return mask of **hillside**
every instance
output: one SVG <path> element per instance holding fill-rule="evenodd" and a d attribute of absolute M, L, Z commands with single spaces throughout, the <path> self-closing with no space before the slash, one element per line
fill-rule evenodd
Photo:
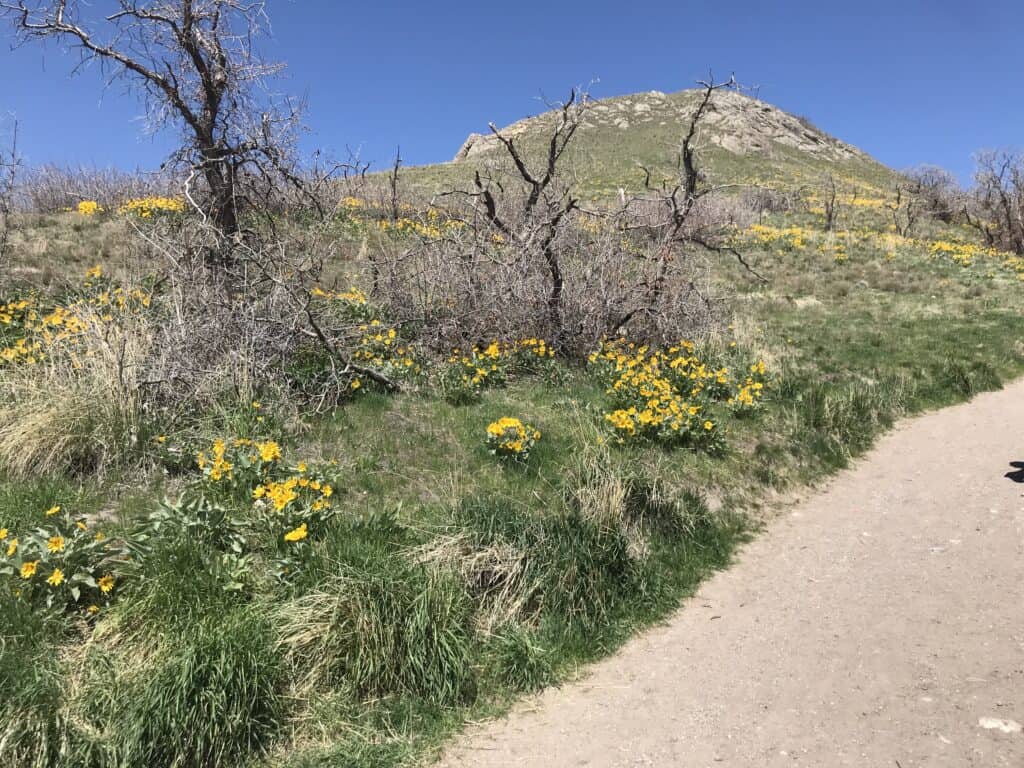
<path fill-rule="evenodd" d="M 754 183 L 789 188 L 816 183 L 826 171 L 854 186 L 870 190 L 888 186 L 896 174 L 863 151 L 824 132 L 804 118 L 795 116 L 763 101 L 732 91 L 716 92 L 698 136 L 701 166 L 714 183 Z M 671 177 L 680 138 L 698 104 L 701 90 L 689 89 L 670 94 L 654 91 L 596 100 L 589 109 L 572 148 L 572 159 L 582 192 L 593 197 L 610 196 L 621 188 L 636 192 L 643 183 L 643 166 L 651 170 L 654 181 Z M 411 178 L 417 182 L 448 183 L 467 176 L 467 171 L 498 156 L 502 147 L 487 129 L 480 133 L 470 133 L 449 163 L 410 169 Z M 499 130 L 528 149 L 539 149 L 556 116 L 552 111 L 520 120 Z"/>
<path fill-rule="evenodd" d="M 405 768 L 426 763 L 453 732 L 507 709 L 518 697 L 570 679 L 644 628 L 664 620 L 780 508 L 859 456 L 898 418 L 966 399 L 1024 374 L 1024 257 L 989 247 L 962 221 L 927 215 L 893 193 L 895 174 L 862 152 L 761 101 L 721 93 L 699 136 L 699 163 L 713 182 L 756 181 L 803 190 L 762 208 L 716 198 L 734 219 L 708 219 L 720 249 L 689 239 L 672 247 L 627 219 L 573 210 L 541 252 L 532 233 L 490 230 L 469 207 L 429 205 L 403 187 L 390 209 L 369 185 L 330 190 L 331 213 L 261 206 L 229 262 L 214 261 L 204 222 L 182 198 L 100 196 L 71 208 L 19 214 L 10 237 L 11 281 L 0 278 L 0 647 L 0 750 L 5 768 L 314 768 Z M 578 189 L 597 197 L 640 186 L 639 163 L 666 175 L 695 94 L 625 96 L 595 103 L 573 151 Z M 452 162 L 410 170 L 405 179 L 437 190 L 495 156 L 493 139 L 472 135 Z M 536 147 L 550 114 L 509 125 L 525 150 Z M 896 541 L 870 561 L 895 557 L 923 524 L 905 521 L 908 531 L 863 541 Z M 831 217 L 821 203 L 821 174 L 830 170 L 841 184 Z M 553 317 L 551 254 L 563 288 Z M 635 325 L 617 322 L 634 306 L 645 310 Z"/>

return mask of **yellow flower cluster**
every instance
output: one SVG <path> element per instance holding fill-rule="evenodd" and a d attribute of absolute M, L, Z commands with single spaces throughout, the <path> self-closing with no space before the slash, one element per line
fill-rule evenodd
<path fill-rule="evenodd" d="M 730 366 L 710 363 L 699 354 L 694 343 L 686 340 L 662 350 L 619 339 L 604 342 L 601 348 L 589 356 L 589 365 L 606 384 L 606 392 L 611 396 L 614 408 L 604 416 L 620 443 L 636 437 L 668 443 L 683 443 L 713 449 L 720 446 L 720 433 L 712 411 L 714 403 L 726 403 L 735 409 L 754 405 L 761 396 L 767 366 L 760 360 L 749 366 L 749 374 L 742 384 L 736 384 Z"/>
<path fill-rule="evenodd" d="M 750 366 L 747 377 L 734 396 L 727 399 L 727 404 L 732 407 L 734 411 L 741 412 L 752 410 L 758 405 L 763 395 L 765 386 L 765 379 L 767 372 L 766 366 L 763 360 L 759 360 Z"/>
<path fill-rule="evenodd" d="M 220 507 L 244 512 L 237 519 L 235 532 L 238 536 L 236 554 L 242 553 L 256 540 L 269 533 L 278 541 L 296 544 L 303 541 L 333 514 L 332 502 L 336 492 L 330 476 L 322 468 L 312 467 L 303 460 L 291 465 L 286 463 L 283 449 L 277 441 L 238 438 L 232 440 L 216 439 L 209 449 L 197 452 L 197 463 L 202 472 L 201 477 L 190 484 L 183 498 L 202 499 Z M 280 562 L 280 575 L 294 571 L 295 564 L 285 556 L 289 563 Z M 216 520 L 201 519 L 202 526 L 223 525 Z"/>
<path fill-rule="evenodd" d="M 22 299 L 8 302 L 6 304 L 0 303 L 0 325 L 9 326 L 16 324 L 22 324 L 28 312 L 32 310 L 35 305 L 34 300 L 26 299 Z"/>
<path fill-rule="evenodd" d="M 328 291 L 316 285 L 310 292 L 312 296 L 328 300 L 334 300 L 346 302 L 350 304 L 362 306 L 367 304 L 367 298 L 365 294 L 358 289 L 353 287 L 346 291 Z"/>
<path fill-rule="evenodd" d="M 374 320 L 358 327 L 362 335 L 352 356 L 356 360 L 393 378 L 408 378 L 422 373 L 422 366 L 417 362 L 415 350 L 411 346 L 403 344 L 396 329 L 385 325 L 378 320 Z"/>
<path fill-rule="evenodd" d="M 945 258 L 962 267 L 971 267 L 975 262 L 988 261 L 998 261 L 1001 265 L 1019 273 L 1016 264 L 1017 257 L 1013 254 L 1002 252 L 996 249 L 972 243 L 941 240 L 929 242 L 928 247 L 928 254 L 933 258 Z"/>
<path fill-rule="evenodd" d="M 24 338 L 19 338 L 11 345 L 0 349 L 0 361 L 11 363 L 23 363 L 31 365 L 42 359 L 42 345 L 39 341 L 31 342 Z"/>
<path fill-rule="evenodd" d="M 302 493 L 313 494 L 309 499 L 311 509 L 315 512 L 329 509 L 331 505 L 330 499 L 333 494 L 333 487 L 329 484 L 306 476 L 301 472 L 280 481 L 269 480 L 261 485 L 257 485 L 252 492 L 253 499 L 257 501 L 266 499 L 276 512 L 282 512 L 293 502 L 300 499 Z"/>
<path fill-rule="evenodd" d="M 196 465 L 210 481 L 217 482 L 227 479 L 232 479 L 235 466 L 239 461 L 243 462 L 245 468 L 259 464 L 266 465 L 282 460 L 282 452 L 278 443 L 272 440 L 256 441 L 246 438 L 238 438 L 232 441 L 230 448 L 232 453 L 229 457 L 229 445 L 224 439 L 218 438 L 213 441 L 209 453 L 201 449 L 196 455 Z M 163 443 L 165 439 L 156 438 L 158 442 Z"/>
<path fill-rule="evenodd" d="M 453 218 L 446 212 L 433 206 L 419 213 L 413 206 L 404 203 L 399 206 L 399 211 L 402 215 L 394 218 L 395 212 L 387 207 L 352 196 L 342 197 L 339 204 L 344 221 L 361 227 L 369 224 L 376 227 L 377 231 L 404 236 L 414 235 L 427 239 L 439 239 L 448 234 L 463 229 L 466 225 L 464 221 Z"/>
<path fill-rule="evenodd" d="M 827 256 L 831 255 L 834 261 L 841 263 L 847 261 L 848 257 L 847 247 L 845 243 L 841 241 L 834 241 L 830 242 L 826 241 L 822 246 L 822 252 Z"/>
<path fill-rule="evenodd" d="M 884 198 L 876 197 L 861 197 L 854 195 L 841 196 L 840 201 L 853 207 L 876 209 L 880 209 L 886 206 L 887 202 Z"/>
<path fill-rule="evenodd" d="M 475 399 L 484 388 L 503 385 L 512 371 L 531 371 L 544 364 L 554 356 L 554 350 L 544 339 L 531 337 L 507 343 L 494 340 L 486 345 L 476 345 L 466 351 L 457 347 L 447 359 L 447 365 L 440 373 L 439 382 L 449 400 L 456 402 L 467 402 Z"/>
<path fill-rule="evenodd" d="M 426 239 L 439 239 L 445 235 L 466 227 L 465 222 L 455 219 L 440 218 L 434 209 L 430 209 L 426 221 L 403 217 L 395 220 L 387 219 L 378 219 L 376 223 L 377 228 L 383 232 L 393 232 L 403 236 L 413 234 Z"/>
<path fill-rule="evenodd" d="M 620 441 L 641 436 L 666 442 L 706 441 L 714 429 L 715 423 L 704 416 L 707 405 L 709 387 L 726 386 L 728 382 L 728 369 L 715 369 L 702 361 L 694 354 L 695 347 L 692 342 L 684 341 L 665 350 L 653 349 L 645 345 L 639 345 L 621 340 L 604 342 L 600 350 L 590 355 L 589 363 L 604 374 L 608 393 L 618 407 L 604 415 Z"/>
<path fill-rule="evenodd" d="M 523 423 L 520 419 L 512 417 L 503 417 L 488 425 L 486 429 L 486 441 L 490 450 L 494 455 L 504 458 L 509 458 L 522 461 L 527 459 L 532 449 L 541 436 L 540 431 L 528 424 Z"/>
<path fill-rule="evenodd" d="M 68 304 L 54 306 L 45 311 L 35 299 L 23 299 L 0 305 L 0 363 L 15 363 L 34 364 L 46 358 L 48 352 L 65 342 L 74 342 L 91 328 L 115 321 L 119 317 L 139 312 L 151 306 L 152 295 L 138 288 L 127 290 L 119 286 L 110 287 L 109 283 L 102 280 L 102 269 L 97 266 L 88 270 L 84 286 L 94 291 L 91 295 L 85 294 Z M 12 333 L 18 337 L 4 344 L 6 333 Z"/>
<path fill-rule="evenodd" d="M 224 440 L 219 438 L 213 441 L 209 456 L 203 449 L 197 453 L 196 462 L 199 469 L 212 481 L 217 482 L 232 476 L 233 463 L 225 458 L 227 448 Z"/>
<path fill-rule="evenodd" d="M 142 218 L 149 218 L 159 214 L 171 214 L 182 213 L 185 209 L 184 199 L 156 196 L 129 200 L 117 208 L 120 215 L 133 215 Z"/>
<path fill-rule="evenodd" d="M 78 203 L 76 209 L 78 214 L 85 216 L 93 216 L 104 212 L 103 208 L 97 201 L 89 200 L 83 200 Z"/>
<path fill-rule="evenodd" d="M 804 248 L 809 234 L 807 230 L 797 226 L 782 228 L 759 224 L 754 224 L 747 229 L 747 234 L 752 237 L 755 243 L 763 247 L 772 248 L 778 247 L 784 250 L 798 250 Z"/>
<path fill-rule="evenodd" d="M 1008 270 L 1014 272 L 1019 280 L 1024 281 L 1024 257 L 1008 254 L 1003 262 L 1003 267 Z"/>
<path fill-rule="evenodd" d="M 113 575 L 105 572 L 110 556 L 110 545 L 102 532 L 92 530 L 84 518 L 75 518 L 58 504 L 43 512 L 46 527 L 36 527 L 17 537 L 5 527 L 0 528 L 0 585 L 5 578 L 13 581 L 10 593 L 43 609 L 63 611 L 77 605 L 84 605 L 89 615 L 98 612 L 100 603 L 108 600 L 116 584 Z"/>

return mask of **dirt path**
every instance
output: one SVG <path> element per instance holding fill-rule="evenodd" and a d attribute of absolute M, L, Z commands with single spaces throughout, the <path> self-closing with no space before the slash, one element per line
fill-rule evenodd
<path fill-rule="evenodd" d="M 1024 380 L 1001 391 L 903 424 L 852 469 L 836 477 L 826 490 L 795 507 L 742 551 L 734 568 L 714 576 L 668 624 L 639 637 L 580 681 L 523 703 L 508 719 L 469 732 L 449 750 L 444 766 L 844 766 L 901 768 L 963 766 L 1024 768 L 1024 625 L 1024 486 L 1003 477 L 1011 460 L 1024 460 Z"/>

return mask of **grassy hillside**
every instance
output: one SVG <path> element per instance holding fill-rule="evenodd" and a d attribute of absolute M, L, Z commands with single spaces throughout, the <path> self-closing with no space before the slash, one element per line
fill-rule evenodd
<path fill-rule="evenodd" d="M 765 102 L 734 92 L 717 93 L 698 136 L 702 169 L 715 184 L 756 184 L 783 189 L 820 185 L 823 174 L 832 173 L 841 184 L 867 192 L 889 187 L 897 175 L 863 152 L 820 131 L 804 118 L 794 117 Z M 693 89 L 670 94 L 652 92 L 595 100 L 587 114 L 570 152 L 579 192 L 589 198 L 610 198 L 620 191 L 640 192 L 645 178 L 642 168 L 650 169 L 654 185 L 672 179 L 681 139 L 701 98 L 701 90 Z M 470 134 L 451 163 L 406 169 L 408 181 L 432 191 L 467 182 L 473 170 L 500 155 L 500 148 L 484 125 L 479 134 Z M 543 151 L 544 138 L 556 117 L 551 111 L 501 128 L 502 133 L 515 138 L 527 152 Z"/>
<path fill-rule="evenodd" d="M 355 351 L 403 384 L 395 393 L 349 372 L 336 379 L 336 402 L 303 400 L 296 388 L 338 371 L 313 353 L 282 360 L 265 379 L 232 364 L 240 350 L 220 350 L 203 364 L 232 372 L 177 410 L 148 394 L 152 372 L 132 367 L 182 302 L 159 281 L 138 276 L 160 266 L 116 213 L 32 218 L 16 236 L 16 279 L 0 297 L 0 608 L 0 753 L 11 766 L 394 766 L 426 763 L 463 723 L 500 712 L 520 694 L 576 676 L 584 663 L 611 652 L 635 631 L 666 616 L 788 497 L 844 466 L 899 417 L 959 401 L 1024 372 L 1024 260 L 982 248 L 963 227 L 927 220 L 903 237 L 891 227 L 890 171 L 858 152 L 779 115 L 752 135 L 760 103 L 734 96 L 705 133 L 702 161 L 715 181 L 755 179 L 796 188 L 830 170 L 847 185 L 831 232 L 813 194 L 790 212 L 765 213 L 730 237 L 763 281 L 726 254 L 712 261 L 710 281 L 723 317 L 712 333 L 659 347 L 614 339 L 584 360 L 558 357 L 538 338 L 482 339 L 476 348 L 438 353 L 374 302 L 365 254 L 420 245 L 417 229 L 382 226 L 368 206 L 351 203 L 339 213 L 328 268 L 347 281 L 315 294 L 335 319 L 353 324 Z M 633 184 L 636 161 L 668 172 L 678 117 L 693 100 L 685 93 L 602 101 L 575 152 L 581 183 L 597 197 Z M 486 157 L 487 147 L 453 164 L 411 171 L 419 184 L 447 181 Z M 230 329 L 199 325 L 183 336 L 196 344 Z"/>

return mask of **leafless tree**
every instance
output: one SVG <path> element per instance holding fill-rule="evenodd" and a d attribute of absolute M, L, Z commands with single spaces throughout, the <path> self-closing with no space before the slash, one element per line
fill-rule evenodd
<path fill-rule="evenodd" d="M 513 137 L 504 135 L 492 122 L 489 127 L 506 152 L 526 190 L 525 196 L 502 196 L 507 200 L 517 201 L 514 209 L 502 211 L 499 207 L 495 189 L 501 187 L 494 179 L 477 172 L 474 177 L 473 199 L 480 205 L 496 237 L 507 239 L 512 247 L 526 253 L 539 254 L 547 268 L 549 279 L 547 312 L 556 347 L 563 343 L 565 331 L 562 315 L 562 301 L 565 279 L 556 241 L 563 225 L 579 203 L 565 177 L 559 173 L 561 161 L 580 126 L 589 104 L 588 94 L 572 89 L 568 99 L 556 108 L 554 125 L 547 138 L 539 167 L 533 167 Z"/>
<path fill-rule="evenodd" d="M 11 221 L 14 205 L 13 199 L 20 161 L 17 148 L 18 142 L 18 127 L 15 121 L 10 133 L 10 141 L 8 146 L 0 147 L 0 280 L 2 280 L 8 267 Z"/>
<path fill-rule="evenodd" d="M 945 223 L 952 223 L 963 208 L 963 190 L 953 174 L 946 170 L 936 166 L 925 165 L 909 170 L 905 174 L 909 182 L 910 191 L 916 196 L 925 213 Z"/>
<path fill-rule="evenodd" d="M 833 173 L 827 173 L 823 179 L 823 208 L 825 213 L 826 225 L 827 232 L 833 232 L 836 226 L 838 210 L 838 191 L 835 179 Z"/>
<path fill-rule="evenodd" d="M 653 259 L 658 266 L 641 302 L 624 313 L 610 329 L 616 334 L 641 315 L 651 316 L 666 313 L 674 308 L 665 306 L 666 287 L 674 265 L 692 256 L 695 249 L 708 253 L 730 253 L 751 275 L 763 279 L 736 249 L 729 244 L 726 232 L 730 216 L 718 195 L 728 187 L 709 184 L 697 162 L 697 141 L 701 121 L 708 111 L 716 92 L 737 87 L 735 76 L 724 82 L 717 82 L 710 77 L 705 81 L 697 81 L 701 88 L 700 102 L 690 119 L 680 144 L 677 163 L 677 177 L 673 186 L 654 191 L 650 183 L 651 173 L 645 171 L 645 186 L 648 196 L 637 201 L 637 207 L 642 213 L 637 224 L 631 225 L 649 231 L 656 242 Z M 688 287 L 700 303 L 708 304 L 708 299 L 692 281 Z"/>
<path fill-rule="evenodd" d="M 242 212 L 248 202 L 246 180 L 277 178 L 297 182 L 292 152 L 299 124 L 299 106 L 276 96 L 266 88 L 268 79 L 282 69 L 282 65 L 263 61 L 254 44 L 268 23 L 261 0 L 116 0 L 102 21 L 83 11 L 86 4 L 77 0 L 0 0 L 0 12 L 13 23 L 21 41 L 53 39 L 76 49 L 81 57 L 75 70 L 97 61 L 111 81 L 120 80 L 144 92 L 150 129 L 174 127 L 182 131 L 182 146 L 169 158 L 169 164 L 187 171 L 186 195 L 213 226 L 230 240 L 240 233 Z M 204 182 L 200 188 L 192 186 L 197 178 Z"/>
<path fill-rule="evenodd" d="M 976 210 L 973 216 L 969 207 L 965 208 L 968 222 L 982 233 L 989 245 L 1024 255 L 1024 156 L 1006 152 L 986 152 L 978 155 L 973 205 Z"/>
<path fill-rule="evenodd" d="M 699 128 L 716 92 L 732 83 L 705 83 L 690 121 L 683 125 L 674 180 L 656 188 L 648 171 L 645 193 L 613 207 L 581 202 L 573 172 L 574 143 L 587 113 L 588 97 L 577 90 L 536 122 L 536 130 L 516 135 L 491 126 L 493 149 L 477 160 L 470 186 L 440 196 L 453 225 L 439 229 L 424 221 L 422 242 L 395 255 L 382 254 L 381 299 L 403 321 L 427 329 L 439 349 L 489 339 L 542 335 L 566 353 L 589 350 L 604 335 L 627 332 L 638 337 L 665 340 L 699 332 L 713 322 L 715 298 L 709 294 L 709 257 L 727 252 L 749 267 L 729 243 L 729 223 L 739 223 L 740 203 L 706 180 L 698 163 Z"/>
<path fill-rule="evenodd" d="M 897 182 L 895 186 L 895 193 L 894 200 L 885 204 L 890 212 L 896 233 L 902 237 L 910 236 L 923 211 L 923 205 L 916 192 L 915 185 L 911 182 Z"/>

